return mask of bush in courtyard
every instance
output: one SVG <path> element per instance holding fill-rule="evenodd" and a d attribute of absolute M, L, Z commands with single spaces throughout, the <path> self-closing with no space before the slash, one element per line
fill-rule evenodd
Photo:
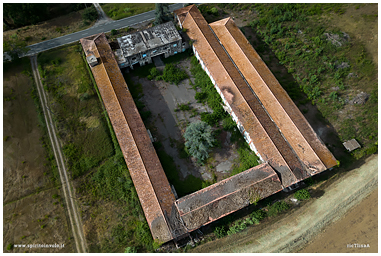
<path fill-rule="evenodd" d="M 299 191 L 295 192 L 294 197 L 299 200 L 305 200 L 310 198 L 311 196 L 308 190 L 306 189 L 300 189 L 302 190 L 297 190 Z"/>
<path fill-rule="evenodd" d="M 179 68 L 176 67 L 172 64 L 166 64 L 162 77 L 163 80 L 167 82 L 173 83 L 177 85 L 183 80 L 187 78 L 189 78 L 188 77 L 187 73 Z"/>
<path fill-rule="evenodd" d="M 146 77 L 150 80 L 156 79 L 159 75 L 160 77 L 160 73 L 159 70 L 155 67 L 154 67 L 150 69 L 149 72 L 150 74 Z"/>
<path fill-rule="evenodd" d="M 209 149 L 213 146 L 214 138 L 212 133 L 212 129 L 209 125 L 201 121 L 197 121 L 199 122 L 192 123 L 188 126 L 184 134 L 185 141 L 185 145 L 190 155 L 194 156 L 200 163 L 207 158 Z"/>
<path fill-rule="evenodd" d="M 230 116 L 227 116 L 227 117 L 223 119 L 223 129 L 227 131 L 234 131 L 234 130 L 237 126 L 237 125 Z"/>

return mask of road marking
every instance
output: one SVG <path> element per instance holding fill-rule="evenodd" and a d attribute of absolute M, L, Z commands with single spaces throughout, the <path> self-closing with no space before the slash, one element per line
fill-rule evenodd
<path fill-rule="evenodd" d="M 87 35 L 89 33 L 84 33 L 81 35 Z"/>
<path fill-rule="evenodd" d="M 64 39 L 67 40 L 72 39 L 70 38 L 66 38 L 68 39 Z"/>

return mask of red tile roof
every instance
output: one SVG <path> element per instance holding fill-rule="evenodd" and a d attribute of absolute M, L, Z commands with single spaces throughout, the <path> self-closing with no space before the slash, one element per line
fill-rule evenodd
<path fill-rule="evenodd" d="M 80 39 L 86 55 L 93 54 L 99 59 L 99 64 L 91 68 L 102 98 L 110 119 L 134 184 L 146 218 L 151 230 L 154 239 L 164 242 L 171 240 L 177 236 L 173 232 L 184 233 L 186 229 L 180 230 L 172 223 L 168 224 L 168 219 L 174 218 L 176 214 L 174 204 L 175 198 L 145 127 L 137 109 L 110 47 L 104 33 L 92 37 Z"/>
<path fill-rule="evenodd" d="M 190 39 L 194 41 L 193 45 L 204 64 L 207 69 L 231 107 L 238 119 L 249 134 L 262 158 L 272 166 L 279 174 L 283 185 L 287 187 L 297 182 L 301 179 L 306 176 L 305 170 L 286 140 L 282 136 L 278 128 L 268 115 L 256 96 L 253 94 L 238 70 L 228 56 L 211 29 L 197 8 L 193 5 L 189 10 L 189 13 L 183 21 L 182 26 L 187 29 L 187 33 Z M 184 10 L 175 10 L 175 14 L 184 14 Z"/>
<path fill-rule="evenodd" d="M 265 163 L 221 181 L 201 190 L 181 198 L 176 201 L 176 205 L 187 229 L 191 231 L 225 216 L 242 208 L 256 201 L 267 197 L 283 189 L 282 188 L 279 178 L 273 169 L 266 163 Z"/>
<path fill-rule="evenodd" d="M 336 160 L 332 154 L 321 141 L 300 111 L 282 87 L 263 61 L 231 18 L 227 18 L 210 24 L 210 25 L 222 44 L 261 102 L 286 139 L 305 166 L 309 174 L 314 174 L 336 165 Z"/>

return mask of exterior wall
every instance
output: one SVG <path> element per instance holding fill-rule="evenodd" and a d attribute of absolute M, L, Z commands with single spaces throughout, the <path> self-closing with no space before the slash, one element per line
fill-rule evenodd
<path fill-rule="evenodd" d="M 265 162 L 262 157 L 259 153 L 254 144 L 249 134 L 239 120 L 232 110 L 231 106 L 228 103 L 221 91 L 219 87 L 216 83 L 215 80 L 208 70 L 205 66 L 204 62 L 203 62 L 194 46 L 192 44 L 192 49 L 196 58 L 197 58 L 204 71 L 207 73 L 213 84 L 215 88 L 221 97 L 225 106 L 224 107 L 225 111 L 227 111 L 231 116 L 234 122 L 236 123 L 237 127 L 243 136 L 245 140 L 249 145 L 250 149 L 257 155 L 262 163 Z"/>
<path fill-rule="evenodd" d="M 166 58 L 181 52 L 185 50 L 182 44 L 182 40 L 178 40 L 178 41 L 168 44 L 152 49 L 130 56 L 126 58 L 126 62 L 119 64 L 120 68 L 128 67 L 133 68 L 133 64 L 134 65 L 138 63 L 142 66 L 146 64 L 152 63 L 152 58 L 158 55 L 164 54 L 165 59 Z"/>

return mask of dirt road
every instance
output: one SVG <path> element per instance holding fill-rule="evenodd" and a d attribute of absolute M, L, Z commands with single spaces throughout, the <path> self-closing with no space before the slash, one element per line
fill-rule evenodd
<path fill-rule="evenodd" d="M 297 252 L 304 253 L 354 253 L 378 253 L 378 236 L 376 235 L 378 230 L 378 191 L 375 190 L 358 205 L 353 208 L 342 218 L 325 229 L 303 249 Z M 369 247 L 354 246 L 355 244 L 368 245 L 369 243 Z M 337 235 L 339 234 L 346 234 L 344 235 Z"/>
<path fill-rule="evenodd" d="M 377 189 L 378 179 L 378 155 L 373 155 L 364 161 L 366 162 L 362 166 L 349 172 L 349 173 L 326 188 L 324 195 L 317 199 L 311 201 L 302 207 L 294 211 L 284 218 L 258 232 L 255 231 L 255 226 L 241 233 L 223 238 L 197 247 L 191 252 L 238 252 L 242 253 L 264 252 L 268 253 L 273 252 L 294 252 L 299 250 L 303 247 L 325 228 L 338 220 L 352 208 L 357 205 L 372 192 Z M 348 244 L 355 243 L 370 243 L 370 248 L 378 248 L 371 241 L 377 242 L 377 239 L 368 241 L 358 238 L 359 240 L 348 239 Z M 376 227 L 371 235 L 377 235 L 377 222 L 375 222 Z M 340 234 L 336 231 L 336 236 L 346 234 Z"/>
<path fill-rule="evenodd" d="M 42 85 L 40 75 L 37 68 L 37 60 L 36 56 L 31 56 L 31 62 L 33 73 L 37 87 L 39 96 L 43 110 L 46 123 L 50 140 L 51 141 L 54 153 L 56 159 L 65 199 L 74 238 L 76 244 L 77 252 L 87 252 L 86 242 L 83 231 L 83 227 L 80 214 L 79 214 L 77 206 L 74 201 L 75 197 L 68 177 L 67 170 L 60 144 L 56 135 L 55 127 L 53 123 L 50 111 L 47 107 L 47 97 Z"/>

